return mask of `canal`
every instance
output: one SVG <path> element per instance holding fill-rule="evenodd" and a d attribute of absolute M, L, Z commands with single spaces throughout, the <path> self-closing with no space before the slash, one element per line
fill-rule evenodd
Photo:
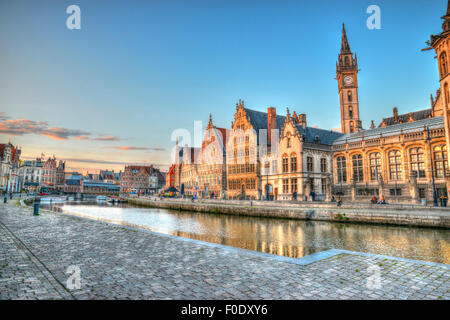
<path fill-rule="evenodd" d="M 450 264 L 450 231 L 443 229 L 420 228 L 325 222 L 234 216 L 204 213 L 183 212 L 152 208 L 139 208 L 126 205 L 116 205 L 93 203 L 61 203 L 50 206 L 43 203 L 42 207 L 58 212 L 103 220 L 117 224 L 133 226 L 157 232 L 215 243 L 279 255 L 298 258 L 318 252 L 334 248 L 422 260 Z"/>

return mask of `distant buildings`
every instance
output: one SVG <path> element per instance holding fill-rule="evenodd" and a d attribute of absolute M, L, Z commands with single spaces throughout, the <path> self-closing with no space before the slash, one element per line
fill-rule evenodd
<path fill-rule="evenodd" d="M 120 193 L 127 194 L 146 195 L 153 194 L 159 192 L 163 188 L 165 184 L 165 180 L 164 176 L 160 171 L 160 170 L 151 166 L 126 166 L 124 172 L 122 173 L 120 185 Z"/>
<path fill-rule="evenodd" d="M 15 148 L 10 142 L 6 144 L 0 144 L 0 188 L 2 191 L 15 192 L 19 191 L 21 186 L 19 176 L 19 169 L 21 150 L 16 146 Z"/>

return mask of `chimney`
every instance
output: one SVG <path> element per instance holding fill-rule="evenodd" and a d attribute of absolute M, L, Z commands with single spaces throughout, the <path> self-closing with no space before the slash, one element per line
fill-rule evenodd
<path fill-rule="evenodd" d="M 371 124 L 370 128 L 373 129 L 375 128 L 374 121 L 375 120 L 371 120 Z"/>
<path fill-rule="evenodd" d="M 299 122 L 298 120 L 299 125 L 300 125 L 304 128 L 308 127 L 307 126 L 306 114 L 301 114 L 298 116 Z"/>
<path fill-rule="evenodd" d="M 277 129 L 276 112 L 276 108 L 272 107 L 269 107 L 267 113 L 267 125 L 268 143 L 270 146 L 272 142 L 271 139 L 272 135 L 272 131 L 273 129 Z"/>
<path fill-rule="evenodd" d="M 393 113 L 394 121 L 397 122 L 398 120 L 398 111 L 397 107 L 394 107 L 393 109 Z"/>

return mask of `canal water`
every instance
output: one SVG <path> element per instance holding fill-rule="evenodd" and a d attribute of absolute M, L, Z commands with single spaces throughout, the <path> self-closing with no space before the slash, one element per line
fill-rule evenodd
<path fill-rule="evenodd" d="M 326 222 L 293 220 L 235 216 L 204 213 L 183 212 L 152 208 L 139 208 L 126 205 L 94 204 L 80 203 L 61 203 L 52 205 L 51 210 L 98 219 L 106 220 L 113 223 L 135 226 L 162 233 L 268 253 L 284 256 L 298 258 L 318 252 L 334 248 L 422 260 L 450 264 L 450 231 L 443 229 L 419 228 Z"/>

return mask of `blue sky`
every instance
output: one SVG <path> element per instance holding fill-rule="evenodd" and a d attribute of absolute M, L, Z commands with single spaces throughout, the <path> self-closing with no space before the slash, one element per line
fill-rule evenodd
<path fill-rule="evenodd" d="M 4 0 L 0 5 L 0 121 L 26 119 L 26 133 L 4 131 L 0 138 L 4 141 L 11 137 L 13 142 L 21 146 L 25 156 L 52 155 L 70 160 L 70 167 L 81 170 L 104 167 L 119 168 L 125 163 L 143 163 L 168 164 L 174 142 L 170 140 L 172 131 L 178 128 L 193 130 L 193 120 L 202 120 L 206 124 L 210 111 L 216 125 L 229 128 L 233 117 L 237 100 L 243 98 L 247 107 L 263 111 L 269 106 L 275 106 L 279 114 L 285 114 L 286 108 L 307 114 L 308 124 L 330 129 L 340 127 L 339 101 L 335 73 L 335 65 L 340 48 L 342 22 L 345 22 L 351 49 L 358 54 L 360 114 L 364 127 L 391 115 L 394 105 L 403 113 L 430 107 L 430 93 L 435 93 L 439 85 L 434 51 L 420 52 L 429 36 L 441 32 L 441 17 L 446 10 L 447 0 L 412 0 L 367 1 L 363 0 L 273 1 L 183 1 L 91 0 L 87 1 L 43 0 Z M 81 7 L 81 30 L 67 30 L 66 25 L 66 9 L 71 3 Z M 373 3 L 381 8 L 381 30 L 368 30 L 366 8 Z"/>

